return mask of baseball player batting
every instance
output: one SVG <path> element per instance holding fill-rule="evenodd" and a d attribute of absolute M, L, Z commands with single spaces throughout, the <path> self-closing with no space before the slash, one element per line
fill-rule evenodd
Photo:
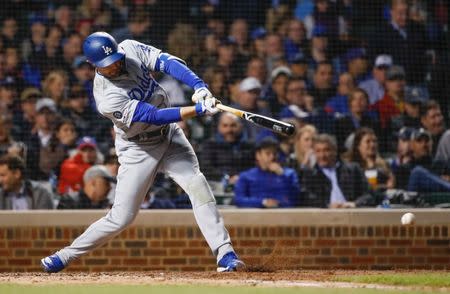
<path fill-rule="evenodd" d="M 191 145 L 175 122 L 201 115 L 213 115 L 219 111 L 216 107 L 218 101 L 213 97 L 203 80 L 188 68 L 183 60 L 148 45 L 132 40 L 126 40 L 118 44 L 112 36 L 104 32 L 97 32 L 88 36 L 84 41 L 83 48 L 86 59 L 96 67 L 94 82 L 94 95 L 98 111 L 113 122 L 116 134 L 115 147 L 120 162 L 114 203 L 107 215 L 95 222 L 70 245 L 41 260 L 41 265 L 46 272 L 53 273 L 63 270 L 70 262 L 107 242 L 131 224 L 135 218 L 142 202 L 154 180 L 157 172 L 165 172 L 181 186 L 189 196 L 198 225 L 213 253 L 217 257 L 218 271 L 235 271 L 246 266 L 235 253 L 228 233 L 216 206 L 215 199 L 205 177 L 199 169 L 199 163 Z M 195 89 L 192 99 L 196 106 L 178 107 L 171 107 L 166 92 L 153 78 L 150 71 L 159 71 L 170 75 Z"/>

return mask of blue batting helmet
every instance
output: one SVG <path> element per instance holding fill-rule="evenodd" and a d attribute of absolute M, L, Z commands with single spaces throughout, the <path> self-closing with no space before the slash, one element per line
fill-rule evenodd
<path fill-rule="evenodd" d="M 97 32 L 88 36 L 85 40 L 83 46 L 84 55 L 86 56 L 88 61 L 96 66 L 101 68 L 106 67 L 121 59 L 125 55 L 123 51 L 118 47 L 117 43 L 113 37 L 109 34 L 105 32 Z"/>

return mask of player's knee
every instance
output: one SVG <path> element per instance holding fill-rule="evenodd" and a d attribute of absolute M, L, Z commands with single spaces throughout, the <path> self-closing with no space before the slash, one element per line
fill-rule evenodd
<path fill-rule="evenodd" d="M 188 188 L 187 192 L 190 198 L 193 207 L 198 207 L 207 203 L 212 202 L 216 202 L 211 189 L 206 179 L 202 173 L 198 173 L 191 179 Z"/>

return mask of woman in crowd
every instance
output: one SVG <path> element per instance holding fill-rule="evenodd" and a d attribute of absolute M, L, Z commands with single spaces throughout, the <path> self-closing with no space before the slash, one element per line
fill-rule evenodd
<path fill-rule="evenodd" d="M 295 158 L 295 162 L 292 164 L 290 164 L 292 168 L 296 168 L 298 170 L 304 167 L 308 167 L 311 168 L 315 165 L 316 161 L 314 153 L 312 148 L 314 136 L 317 134 L 317 129 L 312 125 L 305 125 L 299 129 L 296 135 L 295 139 L 294 148 L 294 152 L 293 157 Z"/>
<path fill-rule="evenodd" d="M 388 165 L 384 159 L 379 156 L 378 149 L 378 139 L 373 130 L 369 128 L 364 127 L 357 130 L 355 133 L 353 144 L 349 152 L 343 157 L 349 160 L 347 161 L 358 163 L 364 171 L 369 184 L 373 190 L 384 189 L 391 189 L 395 187 L 395 179 Z"/>

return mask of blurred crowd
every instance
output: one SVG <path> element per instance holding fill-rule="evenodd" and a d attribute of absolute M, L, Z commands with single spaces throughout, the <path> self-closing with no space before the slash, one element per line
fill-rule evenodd
<path fill-rule="evenodd" d="M 115 180 L 120 164 L 114 150 L 114 133 L 112 123 L 98 114 L 92 92 L 94 69 L 83 56 L 82 45 L 84 38 L 94 31 L 108 31 L 119 41 L 132 39 L 154 46 L 181 58 L 207 83 L 212 93 L 225 104 L 290 122 L 296 125 L 296 134 L 291 137 L 278 136 L 227 113 L 179 122 L 198 155 L 201 168 L 218 198 L 229 196 L 232 205 L 240 207 L 389 207 L 389 195 L 404 194 L 450 193 L 450 133 L 447 129 L 450 91 L 448 21 L 448 2 L 444 0 L 334 0 L 282 0 L 272 1 L 228 0 L 85 0 L 79 1 L 11 0 L 0 3 L 0 209 L 36 209 L 107 208 L 113 203 Z M 142 208 L 188 208 L 190 204 L 184 192 L 168 178 L 160 174 L 142 204 Z M 168 93 L 173 105 L 189 105 L 193 90 L 170 77 L 154 72 L 154 76 Z"/>

